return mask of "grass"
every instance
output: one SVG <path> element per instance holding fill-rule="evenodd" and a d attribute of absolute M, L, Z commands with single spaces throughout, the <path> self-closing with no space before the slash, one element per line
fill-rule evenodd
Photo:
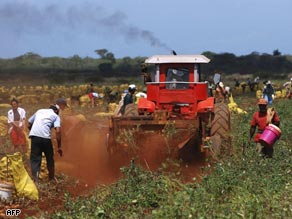
<path fill-rule="evenodd" d="M 249 122 L 253 112 L 258 109 L 252 105 L 247 108 L 248 114 L 244 115 L 232 115 L 232 142 L 235 153 L 231 156 L 227 156 L 214 166 L 205 166 L 202 170 L 202 174 L 206 173 L 200 182 L 196 182 L 185 184 L 173 175 L 166 174 L 160 171 L 152 172 L 143 169 L 133 163 L 128 167 L 122 167 L 124 177 L 116 183 L 107 187 L 97 187 L 95 193 L 88 196 L 74 201 L 67 195 L 64 210 L 48 217 L 57 219 L 66 218 L 203 218 L 292 218 L 292 164 L 291 129 L 292 112 L 287 106 L 289 100 L 281 100 L 273 102 L 281 119 L 282 138 L 275 144 L 275 151 L 273 159 L 262 159 L 255 151 L 254 144 L 248 145 L 247 141 L 249 134 Z M 239 105 L 245 101 L 237 98 Z"/>

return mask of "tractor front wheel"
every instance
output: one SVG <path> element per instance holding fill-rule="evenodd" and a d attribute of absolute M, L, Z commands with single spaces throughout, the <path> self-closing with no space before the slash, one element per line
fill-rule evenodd
<path fill-rule="evenodd" d="M 229 133 L 230 129 L 230 114 L 229 109 L 227 104 L 223 103 L 217 103 L 215 104 L 214 113 L 214 117 L 211 123 L 211 134 L 210 132 L 212 144 L 211 149 L 211 154 L 213 157 L 217 157 L 218 155 L 222 153 L 223 150 L 227 149 L 228 152 L 230 149 L 230 137 Z"/>

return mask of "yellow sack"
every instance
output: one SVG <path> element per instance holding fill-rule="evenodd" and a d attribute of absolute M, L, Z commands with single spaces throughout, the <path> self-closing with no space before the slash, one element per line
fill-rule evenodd
<path fill-rule="evenodd" d="M 118 107 L 118 104 L 114 103 L 110 103 L 108 104 L 109 110 L 110 113 L 114 113 L 115 109 Z"/>
<path fill-rule="evenodd" d="M 40 179 L 44 179 L 48 177 L 47 163 L 46 160 L 44 153 L 42 156 L 41 167 L 40 171 L 39 176 Z"/>
<path fill-rule="evenodd" d="M 276 98 L 281 98 L 282 96 L 282 92 L 280 91 L 276 91 L 275 94 Z"/>
<path fill-rule="evenodd" d="M 275 113 L 275 109 L 273 108 L 268 108 L 267 111 L 267 119 L 266 124 L 271 124 L 272 123 L 272 119 L 273 119 Z"/>
<path fill-rule="evenodd" d="M 234 113 L 242 114 L 246 114 L 248 113 L 244 110 L 240 109 L 236 103 L 235 103 L 232 94 L 229 98 L 229 104 L 228 102 L 229 111 L 233 112 Z"/>
<path fill-rule="evenodd" d="M 257 90 L 256 93 L 256 98 L 258 99 L 262 98 L 263 93 L 262 92 L 261 90 Z"/>
<path fill-rule="evenodd" d="M 0 161 L 0 181 L 5 181 L 11 183 L 13 183 L 13 179 L 12 168 L 9 162 L 7 164 L 7 157 L 3 157 Z"/>
<path fill-rule="evenodd" d="M 0 136 L 2 136 L 2 137 L 7 135 L 7 134 L 8 128 L 7 130 L 8 118 L 5 116 L 0 116 Z"/>
<path fill-rule="evenodd" d="M 0 172 L 4 172 L 7 171 L 7 158 L 9 161 L 9 165 L 13 178 L 14 185 L 18 196 L 23 196 L 32 200 L 38 200 L 39 196 L 37 188 L 24 167 L 22 160 L 22 154 L 19 152 L 17 152 L 12 155 L 6 155 L 8 156 L 2 158 L 0 162 L 1 164 L 4 163 L 6 164 L 4 168 L 2 167 L 4 166 L 0 166 Z"/>
<path fill-rule="evenodd" d="M 233 98 L 232 93 L 229 98 L 229 102 L 231 103 L 235 103 Z"/>
<path fill-rule="evenodd" d="M 285 98 L 287 95 L 287 90 L 286 89 L 282 89 L 282 93 L 281 91 L 282 96 L 280 97 Z"/>
<path fill-rule="evenodd" d="M 82 96 L 79 98 L 79 100 L 81 107 L 84 107 L 88 105 L 91 101 L 91 100 L 88 95 L 89 94 L 86 94 Z"/>

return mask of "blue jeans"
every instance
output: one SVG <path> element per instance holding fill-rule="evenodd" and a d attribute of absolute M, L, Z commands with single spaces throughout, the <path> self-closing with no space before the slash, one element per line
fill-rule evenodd
<path fill-rule="evenodd" d="M 268 103 L 270 106 L 272 104 L 273 100 L 272 96 L 268 95 L 264 95 L 264 98 Z"/>

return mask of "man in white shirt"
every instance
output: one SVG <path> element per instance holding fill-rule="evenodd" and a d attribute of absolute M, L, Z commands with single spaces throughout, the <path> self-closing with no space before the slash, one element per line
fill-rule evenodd
<path fill-rule="evenodd" d="M 44 153 L 46 158 L 47 163 L 47 167 L 49 174 L 49 180 L 55 179 L 55 173 L 54 152 L 53 147 L 51 139 L 51 128 L 55 128 L 58 148 L 58 152 L 62 157 L 61 142 L 61 122 L 60 118 L 58 114 L 60 109 L 58 105 L 50 105 L 49 109 L 40 109 L 33 115 L 28 119 L 28 127 L 30 130 L 29 136 L 31 139 L 31 152 L 30 156 L 31 168 L 33 179 L 36 183 L 38 180 L 38 176 L 39 176 L 42 157 L 42 153 Z"/>

